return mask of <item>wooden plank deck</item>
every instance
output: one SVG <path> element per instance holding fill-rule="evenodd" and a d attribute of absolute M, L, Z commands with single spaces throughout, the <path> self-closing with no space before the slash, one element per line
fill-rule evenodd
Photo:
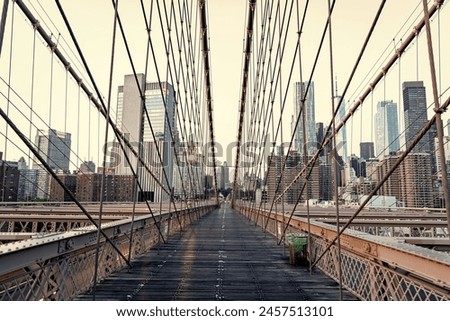
<path fill-rule="evenodd" d="M 212 212 L 200 220 L 195 222 L 180 234 L 169 239 L 167 244 L 162 244 L 136 259 L 131 270 L 126 269 L 113 275 L 96 288 L 96 300 L 144 300 L 148 301 L 189 300 L 211 301 L 216 300 L 262 300 L 285 301 L 324 300 L 339 300 L 338 284 L 318 270 L 314 270 L 311 274 L 306 267 L 289 265 L 288 250 L 277 244 L 276 239 L 233 210 L 223 207 Z M 92 293 L 79 296 L 76 300 L 92 300 Z M 356 300 L 352 295 L 344 290 L 344 300 Z"/>

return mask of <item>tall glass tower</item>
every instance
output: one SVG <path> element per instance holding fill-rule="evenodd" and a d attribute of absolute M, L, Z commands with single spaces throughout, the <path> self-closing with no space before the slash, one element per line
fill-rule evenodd
<path fill-rule="evenodd" d="M 397 104 L 390 100 L 380 101 L 377 104 L 377 110 L 375 116 L 375 131 L 376 153 L 377 157 L 382 158 L 386 155 L 391 153 L 396 152 L 400 149 L 399 132 L 398 127 L 398 121 Z"/>
<path fill-rule="evenodd" d="M 46 130 L 39 130 L 35 138 L 35 145 L 40 155 L 54 171 L 68 171 L 70 164 L 71 138 L 71 134 L 69 133 L 58 131 L 54 129 L 50 129 Z M 50 175 L 41 164 L 37 158 L 35 157 L 33 162 L 32 169 L 36 171 L 37 189 L 36 197 L 43 199 L 48 199 L 50 184 Z"/>
<path fill-rule="evenodd" d="M 172 188 L 173 180 L 174 155 L 172 135 L 177 133 L 176 127 L 174 91 L 172 85 L 166 82 L 160 83 L 146 83 L 143 74 L 137 74 L 140 88 L 145 94 L 145 105 L 151 124 L 151 129 L 140 95 L 140 91 L 134 75 L 124 75 L 124 85 L 118 87 L 118 91 L 116 117 L 117 125 L 128 138 L 137 151 L 140 143 L 142 144 L 142 160 L 151 167 L 153 173 L 168 191 Z M 150 174 L 141 166 L 138 171 L 139 178 L 144 190 L 138 194 L 140 200 L 158 201 L 170 197 L 166 194 L 161 192 L 161 188 Z M 131 170 L 122 154 L 116 168 L 118 174 L 131 174 Z M 137 159 L 129 153 L 132 166 L 136 166 Z M 161 163 L 156 149 L 159 148 L 162 159 Z M 151 132 L 153 128 L 154 138 Z"/>
<path fill-rule="evenodd" d="M 305 155 L 305 145 L 306 147 L 306 152 L 308 156 L 314 155 L 317 149 L 317 142 L 315 116 L 314 82 L 309 83 L 307 82 L 295 82 L 295 111 L 296 115 L 294 118 L 296 122 L 298 117 L 300 117 L 295 135 L 295 145 L 296 149 L 300 155 Z M 302 93 L 306 91 L 305 108 L 304 107 L 305 117 L 306 141 L 304 141 L 303 130 L 303 115 L 301 114 L 302 102 Z"/>
<path fill-rule="evenodd" d="M 404 123 L 405 121 L 405 137 L 406 145 L 408 148 L 425 123 L 428 122 L 427 112 L 426 91 L 422 81 L 403 82 Z M 434 150 L 434 137 L 437 133 L 434 125 L 428 133 L 419 142 L 413 150 L 413 152 L 430 153 Z"/>
<path fill-rule="evenodd" d="M 348 161 L 347 135 L 346 129 L 346 125 L 344 125 L 337 134 L 336 139 L 337 150 L 338 154 L 342 157 L 345 163 L 349 162 Z M 335 107 L 337 110 L 336 124 L 340 123 L 344 118 L 346 113 L 345 99 L 344 101 L 343 99 L 340 105 L 339 104 L 340 100 L 341 102 L 342 96 L 337 95 L 334 97 L 335 101 Z"/>

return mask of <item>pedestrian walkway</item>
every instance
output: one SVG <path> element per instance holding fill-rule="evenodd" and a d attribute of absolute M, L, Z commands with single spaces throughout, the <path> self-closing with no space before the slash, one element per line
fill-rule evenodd
<path fill-rule="evenodd" d="M 190 225 L 185 231 L 169 239 L 167 244 L 162 244 L 136 259 L 131 270 L 126 269 L 113 275 L 97 287 L 95 300 L 200 300 L 204 301 L 223 300 L 270 300 L 274 301 L 339 300 L 338 284 L 317 270 L 310 273 L 306 267 L 289 265 L 288 250 L 277 244 L 277 240 L 240 214 L 225 205 Z M 344 291 L 344 300 L 354 300 L 350 293 Z M 79 300 L 92 300 L 92 295 L 79 296 Z"/>

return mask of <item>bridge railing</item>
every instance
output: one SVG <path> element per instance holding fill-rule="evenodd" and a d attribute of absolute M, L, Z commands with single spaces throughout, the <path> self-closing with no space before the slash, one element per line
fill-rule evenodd
<path fill-rule="evenodd" d="M 347 230 L 341 237 L 341 248 L 339 252 L 336 245 L 332 245 L 328 252 L 317 262 L 316 267 L 333 279 L 339 282 L 339 272 L 338 264 L 340 259 L 342 274 L 342 286 L 362 300 L 425 301 L 442 301 L 450 299 L 450 254 L 416 246 L 402 242 L 397 239 L 370 235 L 362 232 Z M 238 211 L 280 239 L 286 229 L 286 234 L 302 232 L 306 234 L 309 230 L 311 243 L 308 257 L 311 262 L 315 262 L 337 234 L 336 227 L 325 223 L 311 221 L 309 227 L 306 218 L 292 218 L 290 221 L 288 216 L 254 208 L 235 206 Z"/>
<path fill-rule="evenodd" d="M 0 301 L 13 300 L 69 300 L 81 293 L 85 293 L 93 288 L 95 264 L 97 249 L 97 230 L 92 226 L 61 233 L 53 233 L 41 238 L 28 239 L 23 241 L 0 245 Z M 169 212 L 156 215 L 139 216 L 133 220 L 129 218 L 113 222 L 102 224 L 102 228 L 125 258 L 131 255 L 131 259 L 145 252 L 169 236 L 179 232 L 191 223 L 214 209 L 215 205 L 206 206 Z M 101 238 L 99 242 L 97 280 L 100 281 L 113 273 L 125 267 L 126 263 L 110 243 Z"/>

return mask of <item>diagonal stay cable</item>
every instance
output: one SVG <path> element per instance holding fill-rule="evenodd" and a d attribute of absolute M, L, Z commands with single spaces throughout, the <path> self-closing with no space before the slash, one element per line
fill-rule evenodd
<path fill-rule="evenodd" d="M 240 152 L 242 141 L 242 136 L 246 102 L 249 70 L 250 64 L 250 60 L 252 44 L 253 36 L 253 22 L 255 18 L 256 4 L 256 0 L 249 0 L 249 6 L 247 20 L 247 27 L 246 40 L 244 52 L 244 64 L 242 74 L 241 95 L 240 102 L 237 144 L 235 164 L 235 177 L 233 187 L 232 207 L 234 207 L 234 204 L 236 196 L 237 178 L 237 174 L 239 166 L 240 158 Z"/>
<path fill-rule="evenodd" d="M 106 113 L 108 118 L 110 117 L 113 74 L 116 44 L 117 18 L 118 11 L 119 1 L 117 0 L 114 10 L 114 18 L 112 34 L 112 43 L 110 63 L 109 82 L 108 92 L 107 107 Z M 103 210 L 104 200 L 105 184 L 106 176 L 106 163 L 107 153 L 103 153 L 103 163 L 101 176 L 100 191 L 100 199 L 98 219 L 98 226 L 102 225 Z M 93 287 L 92 293 L 93 299 L 95 302 L 96 295 L 97 281 L 99 265 L 100 249 L 100 229 L 98 229 L 97 234 L 97 241 L 95 253 L 95 264 L 93 282 L 94 282 Z M 106 145 L 108 141 L 109 128 L 109 124 L 105 121 L 105 129 L 104 144 Z M 130 260 L 130 256 L 127 258 Z M 133 217 L 134 219 L 134 212 Z"/>
<path fill-rule="evenodd" d="M 119 13 L 117 13 L 117 20 L 127 54 L 133 73 L 139 93 L 141 101 L 141 105 L 145 113 L 151 132 L 153 140 L 157 142 L 156 136 L 148 113 L 148 110 L 145 105 L 145 87 L 143 91 L 137 75 L 137 72 L 134 64 L 129 45 L 127 39 Z M 164 178 L 165 178 L 167 185 L 169 189 L 166 193 L 171 196 L 170 189 L 171 183 L 168 178 L 164 165 L 162 168 Z M 155 143 L 156 150 L 161 164 L 163 163 L 161 152 L 159 146 Z M 171 200 L 173 203 L 176 210 L 176 205 L 172 196 Z M 117 6 L 116 5 L 116 1 L 112 0 L 113 7 Z M 146 79 L 143 80 L 146 82 Z"/>
<path fill-rule="evenodd" d="M 315 154 L 299 173 L 289 185 L 283 192 L 284 193 L 297 181 L 300 176 L 305 174 L 309 167 L 309 170 L 306 175 L 307 179 L 311 174 L 315 164 L 322 150 L 330 143 L 334 136 L 339 130 L 343 126 L 341 122 L 335 129 L 333 134 L 325 136 L 323 141 L 320 147 Z M 374 30 L 385 4 L 386 0 L 383 0 L 372 23 L 371 27 L 362 47 L 360 53 L 354 66 L 353 71 L 347 83 L 347 89 L 352 79 L 352 76 L 356 70 L 363 55 L 367 47 L 367 45 L 372 35 Z M 299 202 L 305 188 L 305 181 L 300 192 L 297 200 L 292 210 L 285 229 L 284 229 L 283 233 L 284 235 L 290 222 L 292 218 L 294 212 Z M 337 108 L 331 120 L 334 120 L 337 114 Z M 342 103 L 340 102 L 338 106 Z"/>
<path fill-rule="evenodd" d="M 33 15 L 28 9 L 22 0 L 18 0 L 15 2 L 19 7 L 33 26 L 50 48 L 53 48 L 52 53 L 56 55 L 61 62 L 72 76 L 89 99 L 112 127 L 122 150 L 124 150 L 124 144 L 128 147 L 133 154 L 137 157 L 140 163 L 150 174 L 158 185 L 163 186 L 154 175 L 148 166 L 137 153 L 130 142 L 117 127 L 111 117 L 107 117 L 105 105 L 101 97 L 102 97 L 94 80 L 87 64 L 70 27 L 67 20 L 65 21 L 80 55 L 84 62 L 85 67 L 97 93 L 98 97 L 100 97 L 100 104 L 95 98 L 86 85 L 73 68 L 61 52 L 53 42 L 51 36 L 48 35 Z M 150 207 L 149 209 L 151 214 L 156 224 L 156 220 Z M 125 157 L 128 163 L 130 162 L 127 153 L 125 153 Z M 138 181 L 139 188 L 142 189 Z M 56 4 L 60 4 L 58 0 Z"/>
<path fill-rule="evenodd" d="M 355 213 L 350 217 L 337 234 L 330 242 L 319 257 L 315 261 L 312 265 L 312 267 L 316 266 L 317 264 L 324 256 L 331 247 L 349 226 L 367 204 L 370 200 L 378 191 L 381 187 L 389 178 L 397 168 L 425 135 L 431 127 L 435 124 L 436 120 L 436 114 L 434 114 L 430 120 L 425 124 L 418 133 L 413 141 L 398 159 L 381 181 L 377 185 L 367 197 L 361 204 Z M 450 96 L 440 107 L 441 110 L 445 111 L 450 104 Z"/>
<path fill-rule="evenodd" d="M 354 104 L 353 106 L 339 124 L 336 129 L 336 133 L 343 127 L 348 120 L 356 111 L 360 107 L 364 101 L 374 89 L 376 85 L 380 82 L 388 71 L 406 50 L 410 43 L 415 39 L 416 35 L 425 25 L 424 19 L 420 19 L 422 20 L 416 25 L 414 29 L 383 68 L 381 72 L 376 76 L 374 80 L 366 90 Z M 307 167 L 311 167 L 308 173 L 308 177 L 311 174 L 313 166 L 317 160 L 320 153 L 330 142 L 334 135 L 333 134 L 325 136 L 319 149 L 314 156 L 305 167 L 293 180 L 290 185 L 285 190 L 285 191 L 305 172 Z M 440 5 L 435 3 L 430 9 L 429 12 L 430 18 L 439 9 Z M 292 211 L 288 223 L 292 218 L 293 214 L 298 204 L 302 191 Z M 385 1 L 383 1 L 382 6 Z M 303 185 L 302 192 L 304 187 Z"/>
<path fill-rule="evenodd" d="M 284 49 L 286 45 L 286 41 L 283 42 L 283 49 L 278 43 L 274 65 L 272 62 L 272 53 L 275 37 L 276 28 L 273 28 L 272 35 L 268 29 L 270 42 L 269 55 L 269 60 L 267 66 L 267 71 L 263 93 L 267 92 L 266 85 L 270 78 L 270 85 L 269 94 L 267 98 L 267 106 L 265 109 L 263 125 L 264 130 L 262 132 L 260 140 L 260 150 L 258 163 L 262 164 L 262 160 L 265 155 L 261 151 L 266 145 L 269 133 L 270 127 L 268 123 L 272 123 L 272 131 L 273 141 L 276 141 L 277 137 L 274 133 L 273 112 L 273 104 L 279 82 L 280 74 L 280 67 L 277 68 L 278 63 L 282 62 L 282 58 L 278 55 L 284 56 Z M 273 158 L 275 145 L 274 145 L 267 164 L 268 170 L 270 172 Z M 279 18 L 280 11 L 279 8 L 280 3 L 278 3 L 275 15 L 274 26 L 275 26 Z M 256 219 L 256 223 L 258 220 L 262 204 L 262 203 L 260 203 Z M 257 177 L 262 170 L 260 165 L 259 167 Z M 284 39 L 286 40 L 288 31 L 286 30 Z M 278 41 L 281 42 L 281 33 Z M 284 26 L 284 17 L 282 25 Z M 263 100 L 263 106 L 266 104 Z M 292 74 L 291 70 L 290 74 Z"/>
<path fill-rule="evenodd" d="M 338 194 L 338 158 L 336 142 L 336 117 L 333 117 L 332 127 L 333 133 L 333 140 L 332 144 L 333 148 L 333 176 L 334 180 L 333 185 L 334 195 L 336 195 L 335 212 L 336 212 L 337 232 L 339 232 L 339 225 L 340 219 L 339 204 L 337 196 Z M 335 89 L 333 80 L 334 70 L 333 43 L 331 8 L 331 0 L 328 0 L 328 7 L 329 13 L 328 17 L 329 23 L 329 50 L 330 68 L 331 96 L 332 100 L 331 102 L 332 114 L 335 115 L 335 99 L 333 99 L 333 94 Z M 343 290 L 342 286 L 343 282 L 342 277 L 342 268 L 341 245 L 341 240 L 338 236 L 337 243 L 338 253 L 337 258 L 337 262 L 339 290 L 339 298 L 342 302 L 343 294 Z M 304 140 L 306 144 L 306 136 Z M 307 158 L 305 152 L 305 159 Z M 307 163 L 305 160 L 305 165 Z M 307 189 L 307 194 L 309 192 Z M 308 182 L 308 179 L 305 181 Z"/>
<path fill-rule="evenodd" d="M 310 92 L 310 88 L 312 80 L 316 70 L 327 32 L 329 25 L 329 19 L 327 19 L 322 34 L 313 65 L 308 81 L 307 85 L 304 91 L 305 94 L 302 98 L 303 105 L 306 99 L 306 95 Z M 293 144 L 294 139 L 299 123 L 301 119 L 300 114 L 297 118 L 296 123 L 292 131 L 291 138 L 288 150 L 285 157 L 282 167 L 281 173 L 283 173 L 286 165 L 286 161 Z M 283 192 L 277 197 L 276 192 L 274 195 L 270 209 L 269 214 L 268 221 L 271 215 L 274 204 L 280 200 L 284 196 L 285 192 Z M 281 174 L 276 186 L 276 191 L 278 191 L 280 187 L 281 182 L 283 178 Z M 335 4 L 335 0 L 334 0 L 332 4 L 330 12 L 328 16 L 331 16 Z M 299 42 L 297 42 L 296 51 L 295 50 L 296 56 L 298 52 Z M 278 132 L 281 122 L 281 118 L 278 124 L 276 136 Z M 286 191 L 287 187 L 283 190 Z M 267 223 L 265 227 L 267 229 Z"/>
<path fill-rule="evenodd" d="M 423 18 L 414 28 L 414 29 L 404 41 L 387 63 L 381 68 L 382 70 L 370 84 L 368 88 L 362 94 L 359 98 L 337 126 L 336 133 L 338 133 L 348 120 L 362 104 L 362 103 L 370 94 L 379 82 L 383 79 L 385 75 L 406 50 L 408 46 L 412 43 L 415 38 L 417 33 L 426 25 Z M 310 160 L 308 166 L 315 164 L 318 158 L 320 153 L 331 141 L 333 134 L 325 135 L 320 147 L 314 156 Z M 283 192 L 284 193 L 303 175 L 306 169 L 302 169 L 292 181 L 285 189 Z M 436 3 L 430 8 L 429 13 L 430 17 L 438 11 L 439 7 Z M 350 77 L 345 88 L 349 86 L 352 79 Z M 360 59 L 358 59 L 358 62 L 353 69 L 355 70 Z M 344 96 L 343 94 L 339 104 L 340 105 Z M 362 48 L 361 55 L 364 50 L 366 48 Z M 385 1 L 380 5 L 384 5 Z M 369 40 L 366 37 L 366 42 Z M 337 113 L 339 107 L 335 112 Z"/>
<path fill-rule="evenodd" d="M 284 55 L 286 43 L 286 38 L 288 34 L 288 30 L 292 16 L 293 4 L 295 3 L 292 1 L 288 20 L 287 24 L 287 28 L 286 32 L 281 56 L 279 58 L 280 63 L 279 63 L 277 79 L 277 84 L 280 83 L 280 117 L 278 121 L 277 127 L 274 139 L 273 141 L 276 142 L 279 134 L 280 134 L 282 138 L 282 117 L 286 106 L 287 96 L 291 82 L 294 71 L 295 64 L 299 53 L 299 46 L 300 48 L 299 37 L 297 40 L 290 68 L 286 89 L 282 96 L 281 77 L 281 66 L 282 58 Z M 279 157 L 284 157 L 284 160 L 282 161 L 280 175 L 279 175 L 269 213 L 269 216 L 264 228 L 267 229 L 267 225 L 269 221 L 270 215 L 273 209 L 275 202 L 276 194 L 278 193 L 282 180 L 284 186 L 284 174 L 286 163 L 290 153 L 292 147 L 293 139 L 291 139 L 289 147 L 285 157 L 284 156 L 284 150 Z M 319 51 L 316 57 L 318 59 L 322 45 L 320 45 Z M 283 16 L 283 24 L 285 19 Z M 285 197 L 281 194 L 281 198 Z M 315 71 L 313 69 L 312 73 Z M 284 203 L 282 200 L 282 204 Z M 273 150 L 272 155 L 273 157 Z M 309 89 L 309 83 L 308 86 Z"/>
<path fill-rule="evenodd" d="M 158 81 L 158 83 L 162 83 L 155 53 L 155 49 L 153 45 L 153 41 L 149 31 L 151 31 L 149 23 L 147 21 L 145 11 L 143 11 L 144 20 L 146 25 L 147 35 L 147 43 L 150 47 Z M 173 129 L 171 123 L 167 109 L 167 100 L 161 86 L 160 88 L 160 92 L 162 100 L 165 106 L 165 118 L 167 122 L 168 126 L 169 134 L 173 142 L 177 141 L 176 140 L 175 134 Z M 179 158 L 178 153 L 176 148 L 174 148 L 174 158 L 176 162 L 178 171 L 181 178 L 181 170 L 179 163 Z M 157 1 L 158 8 L 158 12 L 161 25 L 162 21 L 161 15 L 159 9 L 159 4 Z M 147 122 L 151 125 L 150 119 L 145 107 Z M 184 191 L 186 190 L 184 186 L 184 181 L 181 179 L 182 188 Z M 174 196 L 171 192 L 170 196 L 174 203 Z M 141 1 L 141 7 L 144 8 L 142 0 Z M 163 37 L 165 40 L 164 30 L 163 32 Z M 167 47 L 166 50 L 167 53 Z"/>
<path fill-rule="evenodd" d="M 15 124 L 6 114 L 0 106 L 0 115 L 14 131 L 28 148 L 29 148 L 34 155 L 41 163 L 50 174 L 53 178 L 64 190 L 67 194 L 72 200 L 82 211 L 88 218 L 95 227 L 99 230 L 102 235 L 106 240 L 114 249 L 125 262 L 131 267 L 131 264 L 126 257 L 122 254 L 120 250 L 116 245 L 102 229 L 88 212 L 85 208 L 78 200 L 73 193 L 62 181 L 55 172 L 39 153 Z"/>
<path fill-rule="evenodd" d="M 87 72 L 100 100 L 100 104 L 95 100 L 92 101 L 96 103 L 96 106 L 101 112 L 105 117 L 115 133 L 121 148 L 124 152 L 125 150 L 123 145 L 123 141 L 128 146 L 133 153 L 140 161 L 154 178 L 158 185 L 163 186 L 150 170 L 148 167 L 148 165 L 143 162 L 142 159 L 131 146 L 130 142 L 125 139 L 124 135 L 120 135 L 120 132 L 115 124 L 106 112 L 105 104 L 98 88 L 83 54 L 65 13 L 59 1 L 60 0 L 56 0 L 57 5 L 65 23 L 80 56 L 85 66 Z M 146 202 L 148 208 L 160 235 L 164 241 L 163 234 L 159 226 L 152 210 L 147 201 Z M 134 170 L 128 155 L 125 151 L 124 155 L 129 165 L 133 175 L 136 178 L 137 176 Z M 138 179 L 135 180 L 142 192 L 142 187 Z"/>
<path fill-rule="evenodd" d="M 213 171 L 214 181 L 217 187 L 216 159 L 215 148 L 215 142 L 213 120 L 212 95 L 211 89 L 212 89 L 210 73 L 209 43 L 208 42 L 208 28 L 207 21 L 206 4 L 205 0 L 199 0 L 199 9 L 201 10 L 200 25 L 201 34 L 202 40 L 202 44 L 203 59 L 205 82 L 206 100 L 208 112 L 209 130 L 210 136 L 210 140 L 212 152 L 213 164 Z M 218 193 L 216 193 L 216 200 L 218 204 Z M 257 0 L 250 0 L 253 1 Z"/>
<path fill-rule="evenodd" d="M 111 117 L 107 118 L 105 105 L 102 100 L 98 101 L 65 57 L 61 51 L 57 48 L 52 40 L 51 36 L 48 35 L 39 22 L 25 5 L 22 0 L 16 0 L 15 2 L 19 7 L 35 29 L 41 36 L 45 42 L 50 48 L 54 48 L 53 52 L 78 84 L 89 99 L 112 127 L 122 150 L 124 150 L 124 143 L 129 149 L 138 159 L 140 163 L 150 174 L 154 178 L 156 183 L 166 191 L 166 190 L 159 181 L 148 166 L 138 154 L 127 137 L 118 129 Z M 98 96 L 98 97 L 102 97 L 94 81 L 86 62 L 85 61 L 85 66 L 88 72 L 89 77 L 93 83 Z M 75 45 L 79 47 L 75 37 Z M 82 52 L 81 55 L 83 57 Z"/>
<path fill-rule="evenodd" d="M 436 119 L 436 125 L 438 140 L 439 160 L 440 158 L 442 187 L 444 196 L 444 204 L 446 209 L 448 229 L 450 233 L 450 200 L 449 195 L 447 167 L 446 158 L 444 148 L 443 134 L 442 113 L 445 112 L 445 108 L 439 108 L 439 97 L 436 70 L 433 51 L 432 39 L 430 23 L 430 19 L 428 11 L 428 1 L 423 0 L 423 7 L 426 30 L 428 52 L 430 69 L 432 83 L 434 103 L 435 108 L 434 108 Z"/>
<path fill-rule="evenodd" d="M 100 102 L 95 98 L 81 78 L 75 71 L 59 49 L 55 48 L 54 52 L 61 62 L 68 70 L 72 76 L 80 85 L 82 89 L 90 100 L 111 126 L 122 150 L 125 150 L 124 145 L 138 158 L 140 165 L 144 167 L 155 180 L 155 181 L 166 193 L 167 191 L 165 188 L 147 165 L 138 154 L 129 140 L 113 121 L 111 117 L 107 118 L 105 104 L 101 97 L 102 97 L 83 54 L 65 14 L 58 0 L 55 0 L 62 13 L 62 15 L 70 34 L 79 54 L 83 61 L 85 68 L 99 98 Z M 22 0 L 17 0 L 16 2 L 33 25 L 36 25 L 36 29 L 50 47 L 55 46 L 51 39 L 51 38 L 39 24 L 39 23 L 24 4 Z"/>
<path fill-rule="evenodd" d="M 184 85 L 186 82 L 186 74 L 178 70 L 176 66 L 177 64 L 175 58 L 175 51 L 173 47 L 172 34 L 173 29 L 175 29 L 176 36 L 178 45 L 179 45 L 179 36 L 175 11 L 173 7 L 174 4 L 172 0 L 171 5 L 170 14 L 167 13 L 167 9 L 166 2 L 163 2 L 164 14 L 166 24 L 164 27 L 164 21 L 162 17 L 161 7 L 158 0 L 156 1 L 160 25 L 167 56 L 166 77 L 166 82 L 170 74 L 170 79 L 173 84 L 177 83 L 176 92 L 180 99 L 176 101 L 177 110 L 180 108 L 183 114 L 183 118 L 185 121 L 185 115 L 180 93 L 181 89 L 179 87 L 179 75 L 182 74 Z M 192 167 L 189 162 L 187 153 L 183 153 L 188 168 L 187 172 L 188 176 L 188 184 L 191 190 L 194 191 L 194 180 L 192 171 L 193 171 Z M 186 109 L 190 123 L 190 137 L 194 137 L 192 134 L 192 127 L 191 123 L 194 111 L 190 112 L 190 108 L 188 108 L 188 101 L 186 101 Z M 178 173 L 182 178 L 179 156 L 176 148 L 174 150 L 175 158 L 177 165 Z M 181 186 L 186 196 L 188 194 L 185 185 L 184 181 L 181 177 Z M 171 127 L 169 123 L 169 131 L 174 141 L 176 141 Z M 178 51 L 180 60 L 180 64 L 182 67 L 181 58 L 181 49 L 179 46 Z M 185 93 L 190 92 L 192 93 L 193 89 L 189 88 L 188 92 L 185 85 Z M 168 38 L 165 34 L 165 27 L 167 28 Z M 195 198 L 193 199 L 195 208 L 197 206 Z M 158 80 L 160 78 L 159 73 L 157 69 Z M 176 27 L 171 27 L 173 23 Z M 177 116 L 179 120 L 179 112 Z M 187 197 L 185 201 L 189 201 Z M 176 94 L 175 99 L 178 98 Z M 194 126 L 195 124 L 195 118 L 194 120 Z M 186 64 L 188 65 L 187 59 Z"/>

